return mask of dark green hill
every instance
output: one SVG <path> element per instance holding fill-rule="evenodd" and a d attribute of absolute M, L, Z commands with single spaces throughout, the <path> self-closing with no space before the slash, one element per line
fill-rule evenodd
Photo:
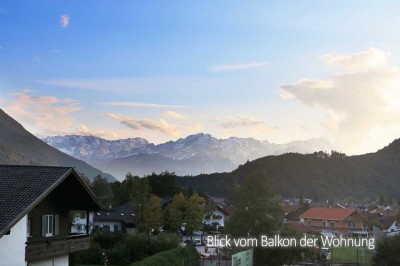
<path fill-rule="evenodd" d="M 390 197 L 397 200 L 400 196 L 400 140 L 395 140 L 393 143 L 375 153 L 355 156 L 348 156 L 335 152 L 328 154 L 321 152 L 306 155 L 302 154 L 292 153 L 276 156 L 269 156 L 258 159 L 240 166 L 234 171 L 230 173 L 203 175 L 192 177 L 182 177 L 178 180 L 186 187 L 191 187 L 196 191 L 200 191 L 217 196 L 226 196 L 229 190 L 235 183 L 239 184 L 248 173 L 257 172 L 261 178 L 269 179 L 278 194 L 285 197 L 298 197 L 302 195 L 309 197 L 323 199 L 332 198 L 336 199 L 350 197 L 358 199 L 375 198 L 382 195 L 386 198 Z"/>
<path fill-rule="evenodd" d="M 84 162 L 74 158 L 61 152 L 45 143 L 27 131 L 16 121 L 0 109 L 0 164 L 15 165 L 36 165 L 59 166 L 70 166 L 75 167 L 78 171 L 83 173 L 88 176 L 91 180 L 97 175 L 101 175 L 111 181 L 115 181 L 114 177 L 99 170 L 91 166 Z"/>

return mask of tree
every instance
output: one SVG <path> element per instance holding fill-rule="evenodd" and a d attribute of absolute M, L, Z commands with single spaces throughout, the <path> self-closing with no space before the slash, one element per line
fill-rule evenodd
<path fill-rule="evenodd" d="M 107 181 L 106 178 L 104 178 L 99 175 L 97 175 L 94 179 L 91 185 L 91 188 L 93 192 L 102 204 L 104 206 L 109 207 L 111 204 L 114 196 L 113 191 L 110 185 Z"/>
<path fill-rule="evenodd" d="M 203 198 L 196 194 L 194 194 L 187 200 L 186 207 L 186 211 L 184 220 L 186 224 L 186 229 L 188 233 L 192 236 L 193 232 L 197 230 L 201 230 L 204 213 L 204 207 L 203 205 L 205 201 L 204 198 Z"/>
<path fill-rule="evenodd" d="M 379 205 L 381 206 L 385 205 L 385 199 L 383 195 L 380 195 L 379 200 Z"/>
<path fill-rule="evenodd" d="M 158 230 L 160 226 L 161 222 L 162 215 L 161 208 L 161 200 L 158 196 L 154 195 L 151 195 L 148 201 L 143 210 L 143 222 L 141 226 L 142 226 L 143 230 L 144 231 L 148 233 L 153 230 Z"/>
<path fill-rule="evenodd" d="M 171 203 L 165 208 L 163 215 L 164 219 L 164 225 L 166 229 L 167 230 L 173 232 L 178 232 L 182 226 L 184 220 L 184 216 L 186 212 L 186 207 L 187 207 L 185 198 L 183 194 L 184 193 L 179 193 L 173 196 Z"/>
<path fill-rule="evenodd" d="M 181 192 L 181 188 L 177 180 L 177 176 L 172 172 L 171 172 L 166 171 L 159 174 L 152 173 L 152 174 L 145 177 L 143 178 L 148 179 L 148 182 L 151 189 L 152 193 L 162 198 L 172 197 L 174 195 L 179 192 Z"/>
<path fill-rule="evenodd" d="M 228 199 L 229 203 L 233 205 L 233 211 L 228 222 L 226 224 L 226 228 L 227 232 L 236 237 L 251 235 L 249 236 L 271 235 L 277 232 L 281 228 L 283 219 L 283 212 L 277 198 L 268 182 L 257 173 L 254 173 L 247 176 L 239 187 L 234 188 Z"/>
<path fill-rule="evenodd" d="M 374 262 L 375 260 L 376 265 L 400 265 L 400 256 L 398 256 L 398 252 L 400 249 L 400 235 L 394 235 L 396 236 L 385 237 L 381 238 L 378 242 L 375 251 Z"/>
<path fill-rule="evenodd" d="M 133 208 L 135 215 L 135 221 L 136 225 L 141 232 L 146 232 L 145 229 L 147 228 L 145 224 L 144 213 L 144 211 L 149 200 L 151 195 L 150 188 L 149 183 L 148 185 L 148 180 L 144 178 L 133 178 L 132 181 L 132 190 L 130 194 L 130 199 L 132 200 L 133 204 Z"/>
<path fill-rule="evenodd" d="M 234 237 L 253 237 L 260 239 L 261 235 L 266 235 L 271 237 L 275 234 L 282 231 L 283 222 L 283 212 L 278 199 L 275 195 L 271 186 L 263 176 L 259 172 L 254 172 L 245 177 L 241 185 L 233 189 L 228 199 L 229 203 L 232 205 L 233 211 L 225 227 L 226 232 Z M 278 249 L 267 249 L 259 247 L 254 249 L 254 257 L 257 265 L 282 265 L 285 260 L 285 253 Z"/>
<path fill-rule="evenodd" d="M 116 181 L 118 182 L 111 183 L 111 186 L 113 190 L 114 194 L 114 206 L 119 206 L 131 200 L 131 195 L 137 182 L 137 181 L 141 178 L 137 176 L 133 176 L 131 173 L 127 173 L 124 180 L 121 182 Z"/>

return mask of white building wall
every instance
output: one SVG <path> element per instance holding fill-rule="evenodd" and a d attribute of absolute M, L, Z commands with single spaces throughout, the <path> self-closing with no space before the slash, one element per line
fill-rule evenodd
<path fill-rule="evenodd" d="M 219 210 L 213 210 L 211 214 L 211 218 L 209 219 L 204 219 L 203 223 L 210 225 L 214 222 L 218 222 L 220 225 L 220 226 L 224 227 L 224 213 Z M 217 215 L 222 217 L 218 219 L 214 219 L 214 216 L 218 216 Z"/>
<path fill-rule="evenodd" d="M 24 216 L 19 222 L 12 227 L 9 235 L 5 235 L 0 238 L 0 266 L 22 266 L 26 265 L 25 258 L 25 249 L 27 238 L 27 216 Z"/>
<path fill-rule="evenodd" d="M 29 266 L 69 266 L 69 255 L 64 255 L 62 256 L 55 257 L 48 259 L 40 260 L 32 262 L 29 263 Z"/>

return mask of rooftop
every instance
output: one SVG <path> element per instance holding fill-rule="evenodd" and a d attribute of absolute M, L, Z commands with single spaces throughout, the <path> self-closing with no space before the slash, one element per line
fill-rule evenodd
<path fill-rule="evenodd" d="M 336 208 L 318 207 L 312 207 L 303 213 L 299 215 L 299 218 L 307 219 L 328 220 L 343 220 L 357 210 L 350 208 L 340 208 L 334 207 Z"/>

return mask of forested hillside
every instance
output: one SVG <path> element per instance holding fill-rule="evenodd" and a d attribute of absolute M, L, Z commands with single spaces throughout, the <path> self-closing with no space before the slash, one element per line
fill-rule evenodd
<path fill-rule="evenodd" d="M 276 156 L 267 156 L 240 166 L 234 171 L 230 173 L 213 174 L 190 177 L 180 177 L 179 181 L 186 187 L 191 187 L 196 191 L 200 191 L 217 196 L 225 196 L 234 184 L 240 184 L 246 175 L 255 172 L 262 178 L 268 179 L 278 194 L 285 197 L 298 197 L 302 195 L 318 199 L 339 198 L 346 198 L 350 197 L 361 200 L 369 198 L 375 198 L 382 195 L 398 200 L 400 189 L 400 140 L 395 140 L 393 143 L 375 153 L 355 156 L 349 156 L 336 152 L 329 154 L 321 152 L 306 155 L 293 153 Z"/>

